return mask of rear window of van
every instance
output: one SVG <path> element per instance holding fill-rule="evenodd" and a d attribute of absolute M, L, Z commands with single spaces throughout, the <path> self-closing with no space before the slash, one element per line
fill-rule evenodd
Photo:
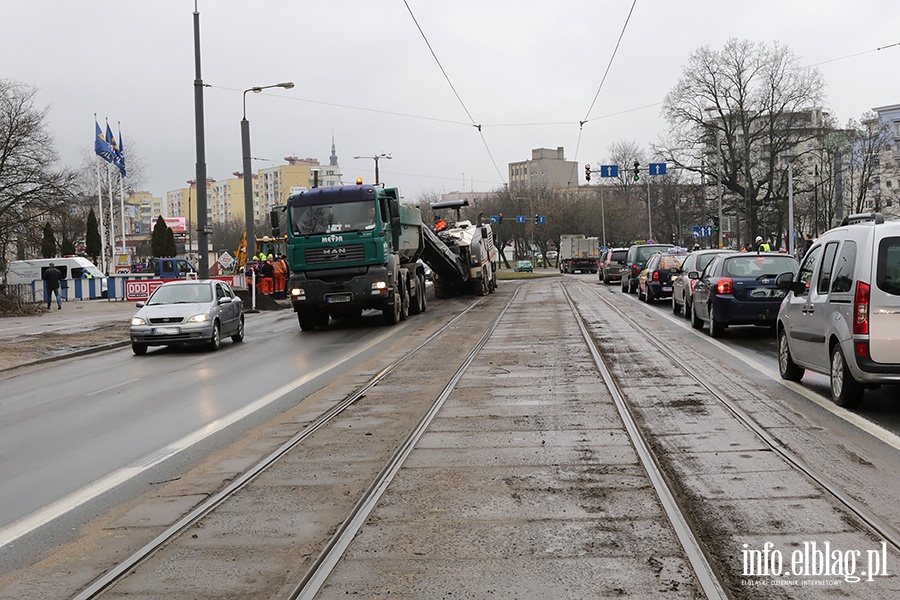
<path fill-rule="evenodd" d="M 887 293 L 894 295 L 900 295 L 900 237 L 888 237 L 881 240 L 878 249 L 876 279 L 876 283 L 877 287 Z"/>

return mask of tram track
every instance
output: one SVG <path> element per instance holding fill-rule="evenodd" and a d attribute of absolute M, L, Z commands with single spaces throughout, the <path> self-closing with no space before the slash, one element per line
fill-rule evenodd
<path fill-rule="evenodd" d="M 443 338 L 447 332 L 463 323 L 466 316 L 483 304 L 483 300 L 477 300 L 417 345 L 383 368 L 357 389 L 330 407 L 300 432 L 239 476 L 230 484 L 201 503 L 183 517 L 126 559 L 113 567 L 74 596 L 72 600 L 91 600 L 104 597 L 104 593 L 126 578 L 150 557 L 192 528 L 264 473 L 285 456 L 350 408 L 393 374 L 400 370 L 424 348 Z M 335 556 L 334 549 L 346 546 L 372 506 L 411 450 L 461 374 L 471 362 L 517 294 L 517 288 L 487 331 L 465 358 L 462 365 L 431 407 L 353 509 L 351 517 L 345 520 L 322 554 L 313 564 L 290 597 L 309 597 L 310 587 L 322 582 L 327 574 L 329 556 Z"/>
<path fill-rule="evenodd" d="M 586 286 L 612 311 L 625 321 L 649 343 L 679 366 L 710 395 L 714 397 L 725 406 L 736 419 L 755 434 L 766 446 L 797 470 L 813 481 L 896 550 L 900 550 L 900 532 L 896 527 L 877 516 L 835 484 L 831 482 L 829 477 L 813 468 L 805 461 L 766 431 L 764 427 L 727 395 L 717 391 L 716 384 L 702 375 L 675 352 L 663 344 L 635 317 L 626 313 L 591 287 Z"/>

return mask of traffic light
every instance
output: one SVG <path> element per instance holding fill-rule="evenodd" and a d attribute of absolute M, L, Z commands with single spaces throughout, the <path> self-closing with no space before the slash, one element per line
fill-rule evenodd
<path fill-rule="evenodd" d="M 537 215 L 534 215 L 534 223 L 537 224 L 539 223 L 539 215 L 535 214 Z"/>
<path fill-rule="evenodd" d="M 713 224 L 713 230 L 716 235 L 718 235 L 719 229 L 719 221 L 718 217 L 711 217 L 711 220 Z"/>
<path fill-rule="evenodd" d="M 633 180 L 636 182 L 640 180 L 639 169 L 640 171 L 640 165 L 639 161 L 635 161 L 634 163 Z"/>
<path fill-rule="evenodd" d="M 502 213 L 499 213 L 498 218 L 498 224 L 502 224 L 503 218 L 503 217 Z"/>
<path fill-rule="evenodd" d="M 585 179 L 588 181 L 592 180 L 591 179 L 591 165 L 586 163 L 585 168 Z"/>

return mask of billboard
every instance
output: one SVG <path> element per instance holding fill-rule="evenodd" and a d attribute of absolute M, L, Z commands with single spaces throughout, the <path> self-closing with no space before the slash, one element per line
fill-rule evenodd
<path fill-rule="evenodd" d="M 164 218 L 166 225 L 176 233 L 185 233 L 186 231 L 185 217 L 174 217 L 172 218 Z"/>

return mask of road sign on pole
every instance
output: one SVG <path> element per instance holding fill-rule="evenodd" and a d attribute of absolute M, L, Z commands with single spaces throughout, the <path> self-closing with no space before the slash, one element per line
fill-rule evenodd
<path fill-rule="evenodd" d="M 648 166 L 648 175 L 662 175 L 666 174 L 666 163 L 649 163 Z"/>
<path fill-rule="evenodd" d="M 618 169 L 618 165 L 601 165 L 600 170 L 601 177 L 619 177 Z"/>
<path fill-rule="evenodd" d="M 518 215 L 520 216 L 516 216 L 516 222 L 519 223 L 525 223 L 526 221 L 526 217 L 523 215 Z"/>
<path fill-rule="evenodd" d="M 499 223 L 500 221 L 499 216 L 497 215 L 491 215 L 489 219 L 490 219 L 490 223 Z"/>

